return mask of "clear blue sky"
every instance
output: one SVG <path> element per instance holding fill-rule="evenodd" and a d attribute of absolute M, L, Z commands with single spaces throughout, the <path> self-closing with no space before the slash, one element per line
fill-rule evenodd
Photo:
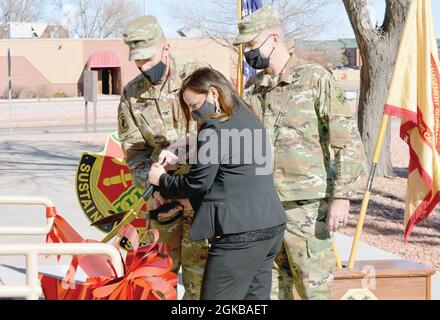
<path fill-rule="evenodd" d="M 344 6 L 340 0 L 334 0 L 335 4 L 331 8 L 331 13 L 327 11 L 325 14 L 329 14 L 334 18 L 334 22 L 329 27 L 327 31 L 319 36 L 318 39 L 332 39 L 354 37 Z M 147 8 L 148 14 L 156 16 L 160 22 L 167 36 L 178 36 L 176 32 L 179 27 L 178 23 L 170 16 L 167 6 L 175 2 L 180 2 L 183 0 L 167 0 L 166 2 L 162 0 L 147 0 Z M 383 17 L 385 5 L 385 0 L 370 0 L 372 20 L 379 20 Z M 433 13 L 437 38 L 440 38 L 440 0 L 432 0 L 433 8 Z M 197 0 L 202 7 L 204 2 L 210 2 L 214 0 Z M 144 0 L 138 0 L 143 9 Z M 378 17 L 375 19 L 374 16 Z"/>

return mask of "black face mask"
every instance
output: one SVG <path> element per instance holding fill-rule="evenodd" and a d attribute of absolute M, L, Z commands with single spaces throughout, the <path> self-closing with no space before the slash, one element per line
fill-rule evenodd
<path fill-rule="evenodd" d="M 194 121 L 202 122 L 206 122 L 209 118 L 209 115 L 214 113 L 216 112 L 216 108 L 215 104 L 213 104 L 205 100 L 205 101 L 199 109 L 191 112 L 191 116 Z"/>
<path fill-rule="evenodd" d="M 154 85 L 158 83 L 163 77 L 165 73 L 166 69 L 166 64 L 164 64 L 161 60 L 160 62 L 148 70 L 144 72 L 139 66 L 138 68 L 141 72 L 150 82 L 150 83 Z"/>
<path fill-rule="evenodd" d="M 273 47 L 273 49 L 269 56 L 269 57 L 265 58 L 261 55 L 260 49 L 263 45 L 269 38 L 270 36 L 257 48 L 244 53 L 246 61 L 251 67 L 258 70 L 260 69 L 264 69 L 268 67 L 270 62 L 270 57 L 272 53 L 273 53 L 274 49 Z"/>

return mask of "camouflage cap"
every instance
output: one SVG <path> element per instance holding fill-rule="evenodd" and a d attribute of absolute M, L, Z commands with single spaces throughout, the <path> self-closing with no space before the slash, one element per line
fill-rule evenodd
<path fill-rule="evenodd" d="M 137 60 L 148 59 L 154 56 L 158 50 L 158 46 L 165 37 L 164 36 L 161 28 L 154 16 L 142 16 L 128 23 L 128 24 L 123 33 L 123 40 L 129 47 L 129 61 Z"/>
<path fill-rule="evenodd" d="M 238 25 L 239 32 L 239 36 L 234 40 L 234 45 L 237 45 L 250 42 L 256 38 L 262 31 L 273 27 L 281 25 L 281 20 L 279 15 L 276 9 L 270 6 L 269 6 L 258 9 L 244 18 Z"/>

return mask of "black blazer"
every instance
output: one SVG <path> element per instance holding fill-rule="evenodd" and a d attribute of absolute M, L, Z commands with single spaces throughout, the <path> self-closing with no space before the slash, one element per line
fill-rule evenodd
<path fill-rule="evenodd" d="M 234 108 L 233 116 L 225 122 L 220 119 L 210 119 L 200 128 L 197 146 L 198 154 L 202 153 L 217 159 L 216 163 L 203 164 L 198 157 L 197 164 L 193 164 L 189 173 L 181 176 L 174 176 L 167 173 L 161 176 L 159 188 L 162 197 L 170 199 L 189 198 L 195 212 L 195 216 L 190 231 L 191 240 L 209 239 L 213 236 L 259 230 L 284 224 L 287 220 L 284 210 L 275 190 L 270 157 L 270 144 L 266 139 L 266 132 L 261 123 L 245 106 L 240 105 Z M 229 145 L 229 154 L 226 150 L 226 139 L 220 137 L 220 132 L 225 129 L 235 129 L 248 131 L 252 136 L 252 150 L 248 143 L 245 147 L 243 139 L 231 138 Z M 257 173 L 256 168 L 262 169 L 265 165 L 258 165 L 254 155 L 245 160 L 245 154 L 254 153 L 255 147 L 260 150 L 265 150 L 266 144 L 269 144 L 268 167 L 265 174 Z M 216 157 L 215 153 L 206 153 L 207 144 L 216 148 L 221 148 Z M 240 148 L 233 148 L 234 139 L 236 143 L 240 140 Z M 261 135 L 263 139 L 255 140 L 257 135 Z"/>

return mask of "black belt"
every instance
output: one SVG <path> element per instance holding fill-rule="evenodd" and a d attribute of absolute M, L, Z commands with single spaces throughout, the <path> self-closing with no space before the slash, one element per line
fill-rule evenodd
<path fill-rule="evenodd" d="M 300 206 L 300 207 L 303 206 L 317 202 L 321 201 L 326 198 L 322 198 L 324 199 L 315 199 L 301 200 L 297 200 L 287 201 L 283 202 L 283 205 L 286 210 L 294 208 Z"/>
<path fill-rule="evenodd" d="M 271 239 L 286 229 L 286 224 L 281 225 L 264 229 L 233 234 L 226 234 L 213 237 L 208 241 L 211 243 L 236 243 L 251 242 Z"/>

